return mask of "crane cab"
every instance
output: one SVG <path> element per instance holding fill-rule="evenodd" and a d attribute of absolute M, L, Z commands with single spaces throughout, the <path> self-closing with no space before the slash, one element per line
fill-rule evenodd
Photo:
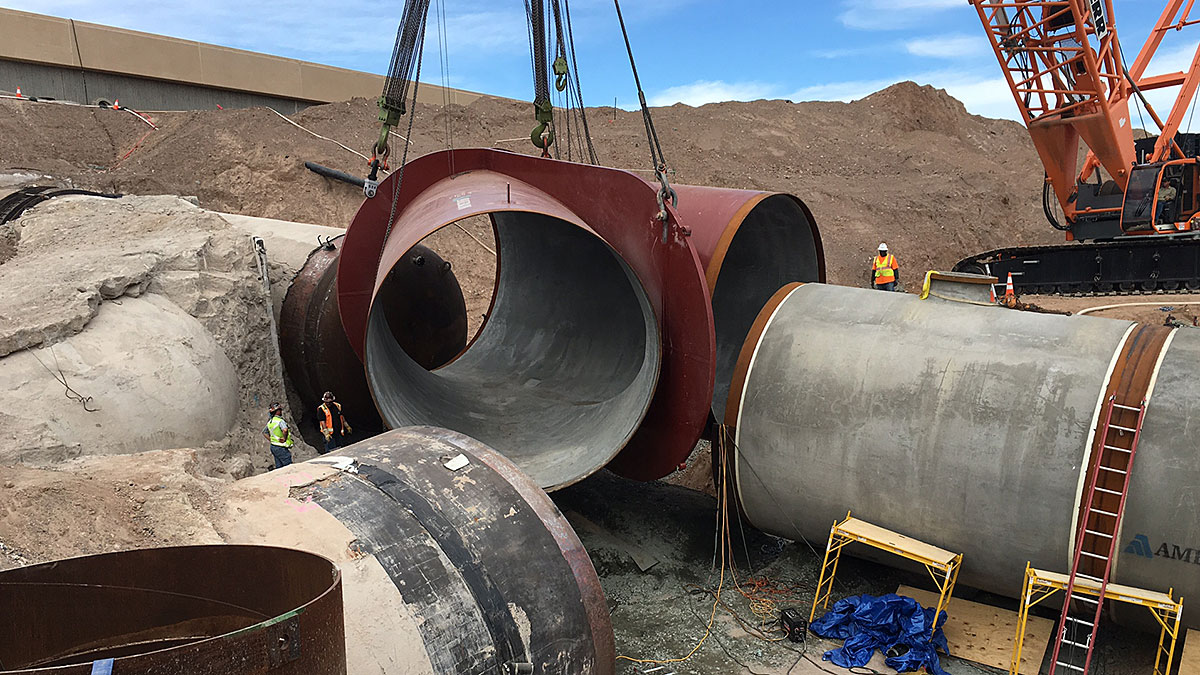
<path fill-rule="evenodd" d="M 1200 222 L 1195 222 L 1193 218 L 1197 213 L 1197 199 L 1200 177 L 1195 156 L 1188 158 L 1137 166 L 1132 170 L 1125 192 L 1121 214 L 1121 229 L 1128 234 L 1164 234 L 1189 231 L 1200 227 Z"/>

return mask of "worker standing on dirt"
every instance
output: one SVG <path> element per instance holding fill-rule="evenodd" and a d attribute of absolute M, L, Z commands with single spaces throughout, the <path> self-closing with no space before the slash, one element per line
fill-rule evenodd
<path fill-rule="evenodd" d="M 898 268 L 898 263 L 894 255 L 890 254 L 886 243 L 880 243 L 878 253 L 872 260 L 872 280 L 873 288 L 886 291 L 895 291 L 899 275 Z"/>
<path fill-rule="evenodd" d="M 352 430 L 350 426 L 346 421 L 343 414 L 341 405 L 336 402 L 332 392 L 326 391 L 322 396 L 323 403 L 319 406 L 317 415 L 321 432 L 325 439 L 324 450 L 319 454 L 325 454 L 339 447 Z"/>
<path fill-rule="evenodd" d="M 272 403 L 269 408 L 270 419 L 262 431 L 263 436 L 268 438 L 270 450 L 274 459 L 274 468 L 277 469 L 292 464 L 292 459 L 291 449 L 294 445 L 294 441 L 290 434 L 290 428 L 282 416 L 283 408 L 280 403 Z"/>

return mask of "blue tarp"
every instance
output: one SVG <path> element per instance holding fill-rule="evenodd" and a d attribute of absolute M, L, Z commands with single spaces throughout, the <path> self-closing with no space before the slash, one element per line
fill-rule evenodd
<path fill-rule="evenodd" d="M 877 648 L 885 654 L 894 647 L 902 654 L 885 658 L 886 665 L 900 672 L 914 671 L 924 668 L 935 675 L 949 675 L 939 666 L 938 650 L 949 655 L 948 645 L 942 629 L 947 616 L 945 610 L 939 614 L 936 632 L 930 638 L 934 608 L 924 608 L 911 598 L 890 594 L 879 597 L 864 594 L 837 601 L 832 609 L 811 624 L 810 631 L 821 637 L 845 640 L 842 647 L 825 652 L 824 659 L 844 668 L 866 666 Z"/>

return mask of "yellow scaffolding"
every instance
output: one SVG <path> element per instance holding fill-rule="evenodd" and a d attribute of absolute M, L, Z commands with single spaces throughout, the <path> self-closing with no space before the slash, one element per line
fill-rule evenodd
<path fill-rule="evenodd" d="M 1164 675 L 1170 673 L 1179 632 L 1183 598 L 1173 599 L 1173 588 L 1164 593 L 1110 583 L 1104 589 L 1104 599 L 1147 607 L 1160 625 L 1159 647 L 1156 654 L 1154 675 Z M 1010 675 L 1017 675 L 1022 655 L 1024 637 L 1030 608 L 1060 591 L 1065 591 L 1069 581 L 1069 575 L 1035 569 L 1027 562 L 1012 660 L 1009 671 Z M 1100 590 L 1098 581 L 1076 575 L 1074 591 L 1099 598 Z"/>
<path fill-rule="evenodd" d="M 809 621 L 813 622 L 817 607 L 828 608 L 841 551 L 848 543 L 859 542 L 923 564 L 931 576 L 939 592 L 939 602 L 935 610 L 933 631 L 937 628 L 936 619 L 949 604 L 963 556 L 852 517 L 848 510 L 845 520 L 833 524 L 830 534 Z"/>

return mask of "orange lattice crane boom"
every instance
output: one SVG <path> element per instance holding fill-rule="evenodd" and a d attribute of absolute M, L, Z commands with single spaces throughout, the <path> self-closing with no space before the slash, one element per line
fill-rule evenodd
<path fill-rule="evenodd" d="M 1137 161 L 1130 110 L 1131 98 L 1153 89 L 1181 85 L 1181 92 L 1165 122 L 1144 99 L 1141 104 L 1162 132 L 1150 162 L 1163 161 L 1173 149 L 1181 159 L 1184 153 L 1173 140 L 1200 80 L 1200 46 L 1189 71 L 1145 77 L 1145 71 L 1167 32 L 1196 23 L 1187 19 L 1195 0 L 1189 0 L 1183 14 L 1184 0 L 1170 0 L 1128 71 L 1112 15 L 1112 0 L 973 0 L 1057 197 L 1070 218 L 1070 199 L 1078 182 L 1090 181 L 1097 166 L 1102 166 L 1123 192 Z M 1077 167 L 1078 142 L 1082 140 L 1090 150 L 1082 168 Z"/>
<path fill-rule="evenodd" d="M 995 250 L 961 261 L 956 269 L 1017 277 L 1018 290 L 1075 293 L 1200 289 L 1200 168 L 1200 135 L 1180 131 L 1200 85 L 1200 44 L 1196 43 L 1189 67 L 1177 72 L 1146 74 L 1149 64 L 1167 36 L 1200 22 L 1189 17 L 1197 0 L 1169 0 L 1132 63 L 1124 53 L 1113 16 L 1113 0 L 969 0 L 977 12 L 1046 172 L 1042 203 L 1048 220 L 1071 240 L 1092 242 L 1090 249 L 1077 246 Z M 1147 92 L 1177 86 L 1178 93 L 1168 114 L 1161 116 L 1146 97 Z M 1148 137 L 1136 138 L 1133 111 Z M 1126 235 L 1138 235 L 1139 245 L 1117 243 Z M 1157 235 L 1172 237 L 1169 242 L 1150 242 Z M 1088 153 L 1080 161 L 1081 141 Z"/>

